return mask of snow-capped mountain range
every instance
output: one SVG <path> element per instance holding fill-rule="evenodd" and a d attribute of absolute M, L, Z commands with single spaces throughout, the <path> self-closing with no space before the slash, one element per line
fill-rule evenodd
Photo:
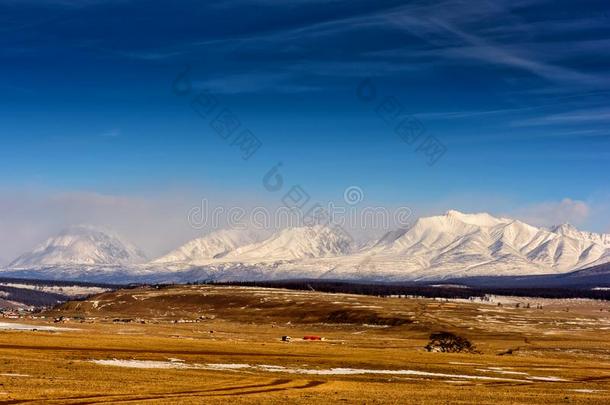
<path fill-rule="evenodd" d="M 14 261 L 4 272 L 40 278 L 62 278 L 118 282 L 141 281 L 192 281 L 204 279 L 231 280 L 310 278 L 392 281 L 437 280 L 476 276 L 514 276 L 564 273 L 610 262 L 610 235 L 583 232 L 567 224 L 546 229 L 532 226 L 517 220 L 492 216 L 486 213 L 466 214 L 456 211 L 449 211 L 443 215 L 420 218 L 410 228 L 389 232 L 378 240 L 357 248 L 348 236 L 330 227 L 321 226 L 288 228 L 266 237 L 246 230 L 220 230 L 191 241 L 162 257 L 147 263 L 136 265 L 144 256 L 135 248 L 117 239 L 87 228 L 77 228 L 61 234 Z"/>

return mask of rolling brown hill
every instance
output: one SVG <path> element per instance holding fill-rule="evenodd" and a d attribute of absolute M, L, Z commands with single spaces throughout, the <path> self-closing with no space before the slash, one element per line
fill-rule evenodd
<path fill-rule="evenodd" d="M 175 285 L 177 286 L 143 287 L 113 291 L 93 296 L 83 301 L 72 301 L 63 304 L 46 313 L 55 316 L 97 318 L 113 318 L 193 321 L 219 318 L 239 322 L 276 323 L 306 323 L 368 324 L 372 325 L 393 326 L 405 325 L 413 323 L 413 313 L 390 306 L 379 306 L 379 298 L 345 294 L 328 294 L 313 292 L 263 288 L 239 287 L 220 287 Z"/>

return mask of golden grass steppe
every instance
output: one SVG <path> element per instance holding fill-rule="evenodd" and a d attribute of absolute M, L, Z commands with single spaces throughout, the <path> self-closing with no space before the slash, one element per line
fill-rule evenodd
<path fill-rule="evenodd" d="M 69 302 L 40 315 L 45 319 L 22 319 L 17 322 L 38 325 L 39 331 L 0 330 L 0 403 L 88 404 L 99 403 L 321 403 L 508 404 L 607 403 L 610 391 L 610 305 L 605 301 L 491 297 L 490 302 L 412 298 L 388 298 L 246 287 L 172 286 L 159 289 L 146 287 L 109 292 L 81 301 Z M 470 339 L 482 353 L 429 353 L 423 349 L 431 332 L 450 331 Z M 324 336 L 324 341 L 302 341 L 304 335 Z M 75 330 L 44 330 L 45 325 Z M 288 344 L 280 340 L 285 334 L 293 338 Z M 68 318 L 63 322 L 53 323 L 57 317 Z"/>

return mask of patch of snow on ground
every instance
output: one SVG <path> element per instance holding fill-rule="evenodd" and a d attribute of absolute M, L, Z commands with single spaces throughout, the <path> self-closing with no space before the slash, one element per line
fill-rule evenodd
<path fill-rule="evenodd" d="M 154 369 L 167 369 L 178 368 L 187 369 L 194 368 L 186 364 L 181 362 L 171 361 L 164 361 L 142 360 L 124 360 L 112 359 L 110 360 L 92 360 L 93 363 L 101 365 L 121 367 L 131 368 Z"/>
<path fill-rule="evenodd" d="M 44 331 L 64 331 L 77 330 L 79 329 L 71 328 L 59 327 L 36 325 L 24 324 L 18 323 L 14 323 L 0 322 L 0 330 L 26 330 L 31 331 L 35 330 Z"/>
<path fill-rule="evenodd" d="M 484 372 L 488 372 L 500 374 L 513 375 L 522 375 L 529 376 L 529 374 L 530 373 L 505 370 L 501 368 L 491 367 L 490 367 L 486 369 L 475 369 L 478 371 Z"/>
<path fill-rule="evenodd" d="M 604 392 L 607 390 L 603 390 L 587 389 L 572 389 L 571 391 L 575 392 L 584 393 L 591 393 L 600 392 Z"/>
<path fill-rule="evenodd" d="M 205 368 L 209 369 L 220 370 L 236 370 L 249 368 L 253 367 L 248 364 L 241 364 L 237 363 L 231 364 L 232 363 L 227 364 L 213 363 L 209 363 L 205 365 Z"/>
<path fill-rule="evenodd" d="M 110 360 L 90 360 L 96 364 L 101 365 L 134 368 L 165 369 L 194 369 L 217 370 L 239 370 L 250 369 L 268 372 L 279 372 L 295 374 L 318 375 L 362 375 L 366 374 L 387 375 L 411 375 L 429 377 L 458 378 L 468 380 L 481 380 L 522 382 L 525 380 L 520 380 L 508 378 L 468 375 L 427 372 L 414 370 L 359 369 L 353 368 L 307 369 L 305 368 L 290 368 L 282 366 L 270 365 L 254 365 L 234 363 L 223 364 L 221 363 L 197 364 L 187 364 L 182 362 L 172 361 L 132 360 L 126 360 L 112 359 Z"/>
<path fill-rule="evenodd" d="M 567 381 L 567 380 L 557 377 L 553 376 L 550 376 L 546 377 L 528 377 L 528 379 L 532 380 L 541 381 L 556 382 Z"/>
<path fill-rule="evenodd" d="M 32 290 L 50 293 L 62 294 L 71 297 L 80 297 L 97 294 L 109 291 L 111 289 L 91 286 L 80 286 L 76 285 L 68 286 L 55 286 L 34 284 L 18 283 L 0 283 L 0 286 Z"/>

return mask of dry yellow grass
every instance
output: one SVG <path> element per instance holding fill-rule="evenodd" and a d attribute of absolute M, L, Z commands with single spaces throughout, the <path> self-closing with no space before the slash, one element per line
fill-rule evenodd
<path fill-rule="evenodd" d="M 224 287 L 174 287 L 161 290 L 137 289 L 104 294 L 84 302 L 72 302 L 47 315 L 84 316 L 87 322 L 71 321 L 53 326 L 79 328 L 74 331 L 0 331 L 0 401 L 7 403 L 225 403 L 379 403 L 456 404 L 491 403 L 498 404 L 605 403 L 610 392 L 610 306 L 606 303 L 582 300 L 570 301 L 529 300 L 532 308 L 516 308 L 511 300 L 501 307 L 485 303 L 445 302 L 423 299 L 405 299 Z M 449 330 L 470 338 L 483 354 L 446 354 L 425 352 L 423 348 L 431 331 Z M 152 360 L 201 368 L 157 369 L 93 364 L 92 360 Z M 295 368 L 319 372 L 333 368 L 380 370 L 413 370 L 413 374 L 375 374 L 335 375 L 294 373 Z M 325 336 L 326 341 L 281 343 L 282 334 L 297 338 L 310 334 Z M 247 364 L 252 367 L 234 370 L 211 370 L 207 364 Z M 143 319 L 146 323 L 112 323 L 113 318 Z M 276 372 L 255 367 L 260 364 L 287 367 Z M 204 316 L 199 323 L 171 323 L 177 319 L 192 320 Z M 20 321 L 49 326 L 50 319 Z M 535 309 L 537 303 L 543 303 L 543 310 Z M 512 354 L 500 355 L 512 349 Z"/>

